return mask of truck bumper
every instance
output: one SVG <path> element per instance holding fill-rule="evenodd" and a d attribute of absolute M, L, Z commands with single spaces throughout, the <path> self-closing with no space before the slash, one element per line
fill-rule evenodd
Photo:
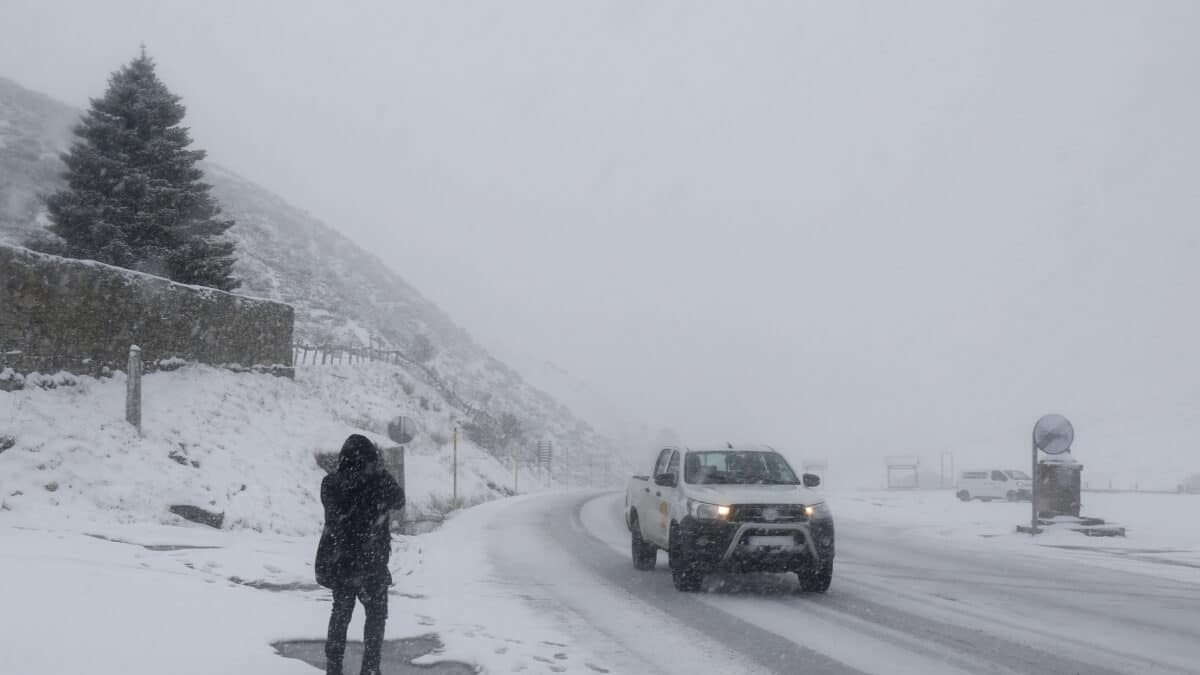
<path fill-rule="evenodd" d="M 834 556 L 834 527 L 831 519 L 817 521 L 786 523 L 733 523 L 721 521 L 698 520 L 687 516 L 680 524 L 679 533 L 682 556 L 688 567 L 707 572 L 725 571 L 732 572 L 777 572 L 794 571 L 832 560 Z M 772 537 L 770 545 L 758 545 L 755 540 L 760 537 Z M 780 544 L 778 537 L 790 537 L 790 542 Z"/>

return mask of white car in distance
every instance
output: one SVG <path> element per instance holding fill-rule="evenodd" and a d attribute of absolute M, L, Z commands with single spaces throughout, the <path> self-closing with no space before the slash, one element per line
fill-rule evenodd
<path fill-rule="evenodd" d="M 1032 481 L 1029 475 L 1019 470 L 985 469 L 974 469 L 961 472 L 956 485 L 956 497 L 965 502 L 977 499 L 984 501 L 1001 500 L 1013 501 L 1030 500 L 1032 492 Z"/>

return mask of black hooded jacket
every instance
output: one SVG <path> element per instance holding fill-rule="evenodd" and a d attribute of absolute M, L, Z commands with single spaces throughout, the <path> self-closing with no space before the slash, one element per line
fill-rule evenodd
<path fill-rule="evenodd" d="M 337 471 L 325 477 L 321 487 L 321 497 L 325 513 L 325 525 L 317 553 L 315 569 L 318 584 L 330 588 L 392 583 L 388 565 L 390 550 L 389 510 L 403 508 L 405 502 L 403 490 L 381 464 L 378 450 L 370 440 L 363 436 L 356 434 L 349 437 L 342 448 Z"/>

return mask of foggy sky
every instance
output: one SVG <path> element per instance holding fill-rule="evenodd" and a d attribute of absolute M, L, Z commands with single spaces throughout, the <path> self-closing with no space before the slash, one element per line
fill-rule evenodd
<path fill-rule="evenodd" d="M 1035 416 L 1057 410 L 1075 419 L 1081 444 L 1097 444 L 1143 430 L 1195 419 L 1200 325 L 1197 312 L 1200 125 L 1200 3 L 1025 2 L 509 2 L 345 3 L 2 0 L 0 9 L 0 73 L 80 107 L 103 91 L 106 77 L 146 43 L 168 85 L 184 98 L 195 140 L 216 161 L 283 195 L 374 251 L 496 353 L 530 355 L 560 364 L 652 427 L 671 426 L 694 440 L 752 439 L 773 442 L 804 455 L 849 458 L 1011 443 L 1018 458 Z M 1194 466 L 1195 434 L 1156 448 L 1178 466 Z"/>

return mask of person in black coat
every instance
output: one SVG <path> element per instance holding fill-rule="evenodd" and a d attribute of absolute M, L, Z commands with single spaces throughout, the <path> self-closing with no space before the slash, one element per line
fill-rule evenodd
<path fill-rule="evenodd" d="M 318 548 L 315 567 L 317 582 L 333 591 L 333 604 L 325 649 L 328 675 L 341 675 L 348 628 L 357 598 L 363 605 L 366 613 L 362 675 L 378 675 L 380 666 L 381 652 L 388 607 L 387 592 L 392 580 L 388 565 L 391 550 L 389 511 L 404 507 L 404 491 L 382 465 L 378 449 L 367 437 L 355 433 L 347 439 L 342 447 L 336 472 L 326 476 L 321 485 L 321 497 L 325 513 L 325 525 Z"/>

